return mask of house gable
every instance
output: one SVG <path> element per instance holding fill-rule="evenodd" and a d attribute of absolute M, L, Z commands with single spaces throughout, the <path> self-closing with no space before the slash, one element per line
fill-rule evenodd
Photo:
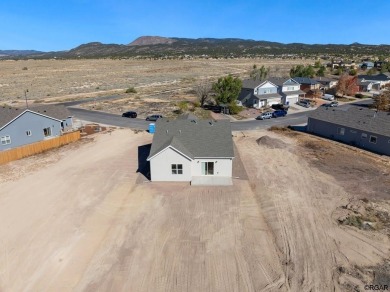
<path fill-rule="evenodd" d="M 14 118 L 4 125 L 2 126 L 0 126 L 0 131 L 7 127 L 9 125 L 14 122 L 27 113 L 30 113 L 36 115 L 59 122 L 61 122 L 62 121 L 57 119 L 38 113 L 30 110 L 26 110 Z"/>

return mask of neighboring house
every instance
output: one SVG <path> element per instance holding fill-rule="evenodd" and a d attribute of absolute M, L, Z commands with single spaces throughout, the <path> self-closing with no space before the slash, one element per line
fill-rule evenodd
<path fill-rule="evenodd" d="M 334 87 L 338 84 L 338 80 L 336 79 L 329 78 L 325 77 L 317 77 L 313 79 L 322 85 L 320 87 L 326 90 L 330 89 Z"/>
<path fill-rule="evenodd" d="M 388 84 L 390 84 L 390 73 L 380 73 L 382 74 L 372 75 L 358 75 L 358 79 L 362 82 L 368 81 L 371 82 L 379 84 L 380 89 L 381 88 Z"/>
<path fill-rule="evenodd" d="M 369 92 L 372 90 L 380 90 L 380 84 L 379 82 L 365 81 L 363 79 L 359 79 L 357 80 L 357 84 L 359 87 L 359 91 L 362 92 Z"/>
<path fill-rule="evenodd" d="M 321 84 L 314 79 L 306 77 L 294 77 L 292 79 L 300 84 L 300 89 L 303 91 L 307 92 L 310 90 L 315 91 L 320 89 L 321 85 Z"/>
<path fill-rule="evenodd" d="M 363 62 L 360 66 L 360 68 L 365 70 L 368 69 L 368 70 L 374 68 L 375 65 L 374 62 L 368 61 Z"/>
<path fill-rule="evenodd" d="M 379 112 L 361 107 L 351 106 L 348 108 L 338 108 L 320 107 L 314 111 L 309 113 L 308 120 L 307 131 L 328 138 L 375 152 L 381 154 L 390 155 L 390 113 L 386 112 Z"/>
<path fill-rule="evenodd" d="M 151 150 L 147 159 L 150 163 L 151 181 L 189 182 L 193 185 L 232 185 L 232 164 L 234 156 L 232 135 L 231 130 L 230 121 L 226 120 L 210 121 L 211 120 L 182 119 L 172 120 L 165 118 L 157 119 Z"/>
<path fill-rule="evenodd" d="M 242 88 L 237 100 L 238 104 L 244 106 L 257 108 L 261 108 L 266 106 L 270 106 L 273 104 L 277 104 L 281 103 L 282 96 L 278 93 L 278 86 L 271 82 L 262 80 L 263 81 L 252 79 L 243 80 Z"/>
<path fill-rule="evenodd" d="M 41 106 L 29 109 L 21 109 L 2 106 L 4 107 L 0 107 L 0 151 L 6 150 L 40 141 L 61 135 L 63 131 L 70 130 L 73 124 L 69 111 L 65 107 L 61 106 L 54 108 L 56 106 Z"/>
<path fill-rule="evenodd" d="M 327 66 L 332 68 L 333 69 L 344 68 L 355 69 L 356 67 L 356 63 L 354 61 L 350 62 L 336 61 L 337 62 L 332 62 L 328 64 L 327 65 Z"/>
<path fill-rule="evenodd" d="M 268 79 L 268 81 L 278 86 L 278 93 L 282 95 L 282 103 L 288 105 L 294 104 L 298 102 L 300 98 L 305 96 L 305 92 L 301 90 L 300 89 L 300 84 L 296 81 L 291 78 L 285 78 L 273 77 Z"/>

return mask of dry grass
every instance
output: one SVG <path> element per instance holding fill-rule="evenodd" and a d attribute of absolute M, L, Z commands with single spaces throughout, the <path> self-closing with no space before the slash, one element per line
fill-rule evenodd
<path fill-rule="evenodd" d="M 193 87 L 200 82 L 207 80 L 211 82 L 224 75 L 232 74 L 244 78 L 248 78 L 248 71 L 252 68 L 253 64 L 271 66 L 271 76 L 286 76 L 293 65 L 314 62 L 309 60 L 257 59 L 201 60 L 118 60 L 100 59 L 98 60 L 38 60 L 0 61 L 0 102 L 17 106 L 24 106 L 24 91 L 28 89 L 27 98 L 35 103 L 72 101 L 84 98 L 91 98 L 91 103 L 86 105 L 87 108 L 102 110 L 118 114 L 124 110 L 135 109 L 145 106 L 153 112 L 153 108 L 164 110 L 163 115 L 176 109 L 166 106 L 171 102 L 175 103 L 182 100 L 195 101 L 196 97 Z M 93 97 L 117 95 L 121 100 L 114 103 L 93 102 Z M 133 93 L 125 93 L 128 88 L 134 88 Z M 29 70 L 23 70 L 26 66 Z"/>

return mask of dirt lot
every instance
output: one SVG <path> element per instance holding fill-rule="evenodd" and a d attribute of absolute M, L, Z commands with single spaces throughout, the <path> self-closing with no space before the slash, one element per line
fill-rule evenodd
<path fill-rule="evenodd" d="M 229 74 L 234 74 L 248 79 L 248 71 L 252 68 L 253 64 L 269 66 L 273 76 L 286 76 L 293 65 L 300 64 L 306 64 L 314 62 L 309 60 L 257 59 L 226 59 L 216 60 L 212 59 L 180 60 L 108 60 L 38 60 L 16 61 L 0 61 L 0 104 L 4 103 L 24 107 L 25 90 L 30 103 L 43 103 L 50 102 L 71 101 L 83 98 L 91 98 L 91 103 L 83 105 L 87 108 L 115 113 L 136 109 L 142 117 L 154 110 L 159 111 L 168 117 L 176 108 L 177 102 L 183 100 L 193 101 L 196 97 L 193 89 L 195 85 L 206 80 L 213 81 L 222 76 Z M 92 97 L 117 95 L 119 99 L 114 102 L 95 102 Z M 126 88 L 134 87 L 138 93 L 125 94 Z"/>
<path fill-rule="evenodd" d="M 138 146 L 150 143 L 152 137 L 146 133 L 136 134 L 129 130 L 116 130 L 112 133 L 101 134 L 44 154 L 0 166 L 0 291 L 277 291 L 354 291 L 355 287 L 363 292 L 363 284 L 388 278 L 390 245 L 385 213 L 389 215 L 389 161 L 354 151 L 334 143 L 293 133 L 258 131 L 235 134 L 237 152 L 234 187 L 191 187 L 185 184 L 157 183 L 146 182 L 142 175 L 136 173 L 138 165 Z M 372 228 L 364 228 L 364 224 L 353 226 L 344 217 L 358 216 L 365 211 L 379 223 Z M 334 151 L 338 151 L 343 159 L 329 158 Z M 362 179 L 368 182 L 363 189 L 355 186 Z"/>

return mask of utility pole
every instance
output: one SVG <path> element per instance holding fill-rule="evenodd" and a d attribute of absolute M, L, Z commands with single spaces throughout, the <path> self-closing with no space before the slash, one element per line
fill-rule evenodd
<path fill-rule="evenodd" d="M 27 96 L 27 92 L 29 92 L 27 88 L 26 90 L 24 90 L 25 99 L 26 105 L 27 110 L 28 108 Z"/>

